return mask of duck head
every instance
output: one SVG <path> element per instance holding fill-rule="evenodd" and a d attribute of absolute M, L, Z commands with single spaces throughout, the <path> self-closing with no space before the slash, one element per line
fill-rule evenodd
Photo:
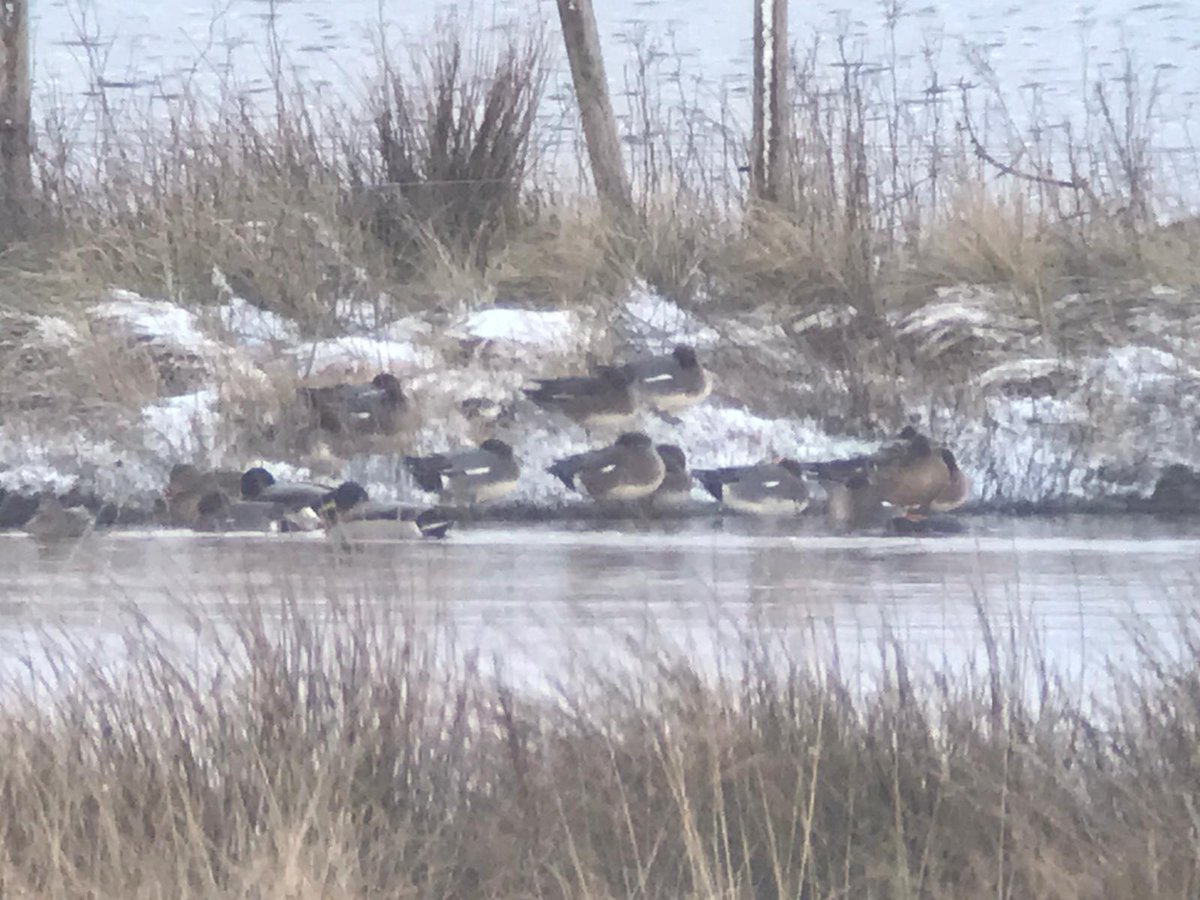
<path fill-rule="evenodd" d="M 625 432 L 620 435 L 615 442 L 616 446 L 632 449 L 640 449 L 649 448 L 653 446 L 651 439 L 645 433 L 635 432 Z"/>
<path fill-rule="evenodd" d="M 241 490 L 243 498 L 252 500 L 257 498 L 265 488 L 272 486 L 277 482 L 271 473 L 262 467 L 253 467 L 244 472 L 241 478 Z"/>
<path fill-rule="evenodd" d="M 695 368 L 699 365 L 698 359 L 694 348 L 688 345 L 678 345 L 672 350 L 672 355 L 682 368 L 686 369 Z"/>
<path fill-rule="evenodd" d="M 663 461 L 668 470 L 675 471 L 684 471 L 686 468 L 686 458 L 682 449 L 675 445 L 669 444 L 661 444 L 656 446 L 656 450 Z"/>
<path fill-rule="evenodd" d="M 489 438 L 480 444 L 480 449 L 487 451 L 500 458 L 505 459 L 511 459 L 514 454 L 513 448 L 506 442 L 502 440 L 493 438 Z"/>
<path fill-rule="evenodd" d="M 399 380 L 392 374 L 388 372 L 381 372 L 372 379 L 372 385 L 379 390 L 383 391 L 388 400 L 394 404 L 400 404 L 404 403 L 405 399 Z"/>

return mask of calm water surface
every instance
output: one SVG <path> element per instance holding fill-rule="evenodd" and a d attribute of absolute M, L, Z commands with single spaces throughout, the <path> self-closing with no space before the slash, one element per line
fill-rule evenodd
<path fill-rule="evenodd" d="M 880 0 L 794 0 L 789 7 L 791 38 L 803 50 L 822 44 L 818 74 L 835 84 L 842 78 L 841 60 L 896 72 L 895 97 L 913 111 L 939 97 L 951 119 L 957 113 L 957 92 L 929 93 L 934 71 L 941 87 L 967 81 L 997 96 L 996 112 L 1027 128 L 1036 120 L 1054 125 L 1070 118 L 1076 137 L 1089 132 L 1084 104 L 1098 80 L 1119 91 L 1127 53 L 1134 59 L 1141 81 L 1136 118 L 1148 113 L 1153 121 L 1152 150 L 1172 157 L 1194 149 L 1190 126 L 1200 87 L 1200 4 L 1183 0 L 1068 0 L 959 3 L 937 0 L 891 3 Z M 270 94 L 271 28 L 284 63 L 312 92 L 361 97 L 380 69 L 375 49 L 382 43 L 395 49 L 398 61 L 425 51 L 433 23 L 453 14 L 479 36 L 531 21 L 545 22 L 555 58 L 550 97 L 570 97 L 569 77 L 558 50 L 557 13 L 553 0 L 480 0 L 388 3 L 377 0 L 234 0 L 53 0 L 33 5 L 33 39 L 38 100 L 81 109 L 66 125 L 86 126 L 85 98 L 104 86 L 110 105 L 139 92 L 158 97 L 188 93 L 213 96 L 221 83 L 243 95 Z M 624 128 L 637 118 L 627 96 L 641 66 L 661 89 L 662 102 L 679 110 L 699 132 L 716 127 L 723 96 L 739 119 L 748 119 L 752 4 L 725 0 L 596 0 L 595 7 L 614 101 Z"/>
<path fill-rule="evenodd" d="M 463 527 L 445 542 L 376 543 L 347 554 L 317 536 L 201 537 L 179 533 L 118 533 L 95 536 L 71 547 L 45 548 L 20 535 L 0 536 L 0 570 L 7 572 L 0 590 L 0 653 L 21 654 L 40 624 L 80 637 L 115 641 L 133 607 L 165 630 L 190 628 L 194 610 L 219 623 L 253 597 L 271 607 L 287 600 L 317 613 L 333 598 L 376 604 L 407 618 L 451 625 L 458 645 L 544 672 L 555 670 L 581 648 L 604 653 L 621 647 L 625 637 L 651 635 L 708 663 L 741 634 L 760 629 L 800 648 L 818 634 L 853 669 L 877 659 L 880 639 L 892 635 L 915 657 L 934 665 L 980 657 L 984 619 L 994 632 L 1039 647 L 1058 670 L 1076 677 L 1130 651 L 1130 626 L 1136 622 L 1170 645 L 1179 617 L 1200 601 L 1200 523 L 1084 517 L 1034 520 L 972 519 L 962 535 L 920 539 L 833 536 L 806 531 L 810 525 L 768 525 L 737 520 L 569 527 L 544 525 Z"/>

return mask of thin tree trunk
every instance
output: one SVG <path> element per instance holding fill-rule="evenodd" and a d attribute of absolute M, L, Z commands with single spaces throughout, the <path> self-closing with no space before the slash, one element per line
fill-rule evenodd
<path fill-rule="evenodd" d="M 8 242 L 24 236 L 32 191 L 31 160 L 31 83 L 28 35 L 28 0 L 0 0 L 0 241 Z"/>
<path fill-rule="evenodd" d="M 616 122 L 609 96 L 596 23 L 591 0 L 557 0 L 557 4 L 591 165 L 593 180 L 602 205 L 612 220 L 623 224 L 632 220 L 632 206 L 629 183 L 623 161 Z"/>
<path fill-rule="evenodd" d="M 789 59 L 787 29 L 787 0 L 771 0 L 770 28 L 764 7 L 769 0 L 754 0 L 753 77 L 752 97 L 751 192 L 756 198 L 772 202 L 782 202 L 788 189 L 788 164 L 790 148 L 791 116 L 788 85 Z"/>

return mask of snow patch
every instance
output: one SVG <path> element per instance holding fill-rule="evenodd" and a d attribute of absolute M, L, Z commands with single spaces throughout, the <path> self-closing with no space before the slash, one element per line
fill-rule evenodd
<path fill-rule="evenodd" d="M 533 310 L 495 307 L 471 313 L 454 332 L 476 340 L 514 343 L 530 348 L 564 351 L 576 348 L 584 338 L 584 329 L 579 314 L 569 310 Z"/>
<path fill-rule="evenodd" d="M 624 306 L 624 313 L 631 335 L 644 343 L 663 346 L 673 344 L 686 343 L 696 347 L 712 347 L 720 341 L 720 335 L 693 314 L 684 310 L 675 302 L 643 287 L 634 290 Z"/>
<path fill-rule="evenodd" d="M 1175 354 L 1157 348 L 1141 345 L 1130 345 L 1110 349 L 1106 353 L 1089 359 L 1087 368 L 1090 376 L 1113 384 L 1125 386 L 1134 392 L 1143 387 L 1155 386 L 1185 378 L 1200 379 L 1200 371 L 1188 366 Z"/>
<path fill-rule="evenodd" d="M 256 346 L 280 342 L 293 343 L 299 339 L 299 327 L 294 321 L 271 311 L 262 309 L 237 296 L 218 307 L 217 313 L 222 326 L 234 339 L 237 344 L 244 346 Z"/>
<path fill-rule="evenodd" d="M 211 355 L 221 347 L 202 332 L 197 315 L 171 302 L 146 299 L 133 292 L 118 290 L 109 293 L 109 300 L 94 305 L 89 311 L 91 320 L 114 326 L 138 340 L 165 345 L 202 356 Z"/>
<path fill-rule="evenodd" d="M 142 418 L 145 428 L 145 448 L 159 458 L 166 460 L 209 458 L 217 448 L 218 404 L 217 392 L 212 389 L 203 389 L 195 392 L 165 399 L 144 407 Z"/>
<path fill-rule="evenodd" d="M 351 372 L 402 369 L 427 369 L 435 367 L 440 359 L 432 349 L 420 346 L 410 341 L 383 340 L 364 336 L 345 336 L 343 337 L 302 343 L 288 351 L 295 361 L 298 373 L 304 376 L 330 371 Z"/>
<path fill-rule="evenodd" d="M 48 347 L 63 349 L 69 349 L 78 345 L 82 341 L 82 337 L 76 327 L 61 317 L 53 316 L 39 316 L 34 319 L 37 335 L 42 344 Z"/>

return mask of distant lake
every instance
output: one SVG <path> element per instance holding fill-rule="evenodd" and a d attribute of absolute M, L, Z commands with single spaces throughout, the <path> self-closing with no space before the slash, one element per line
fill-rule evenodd
<path fill-rule="evenodd" d="M 792 40 L 803 49 L 821 40 L 820 73 L 839 78 L 837 39 L 843 36 L 845 58 L 872 66 L 895 66 L 897 98 L 915 106 L 925 102 L 934 69 L 942 86 L 967 80 L 982 91 L 989 83 L 1015 122 L 1073 120 L 1080 135 L 1086 114 L 1080 102 L 1098 78 L 1116 88 L 1128 53 L 1139 73 L 1144 101 L 1158 79 L 1153 144 L 1158 154 L 1192 153 L 1188 126 L 1200 88 L 1200 4 L 1181 1 L 1099 0 L 1088 3 L 1025 0 L 988 4 L 925 0 L 900 5 L 890 27 L 888 6 L 876 0 L 798 0 L 790 6 Z M 547 23 L 557 62 L 548 94 L 569 98 L 569 80 L 557 42 L 557 7 L 547 0 L 502 0 L 472 3 L 379 2 L 375 0 L 235 0 L 183 3 L 164 0 L 56 0 L 34 4 L 33 35 L 38 97 L 56 96 L 69 106 L 103 83 L 112 95 L 134 89 L 172 95 L 185 85 L 202 92 L 230 78 L 248 95 L 268 89 L 269 23 L 274 23 L 284 58 L 310 89 L 342 96 L 361 95 L 377 67 L 375 51 L 381 37 L 395 48 L 420 47 L 438 17 L 455 14 L 478 34 L 533 20 Z M 625 110 L 627 88 L 635 79 L 639 46 L 653 57 L 652 76 L 663 88 L 664 103 L 678 101 L 682 84 L 691 101 L 711 112 L 725 95 L 734 111 L 745 118 L 751 49 L 751 3 L 722 0 L 596 0 L 596 8 L 605 47 L 607 69 L 619 111 Z M 952 118 L 956 101 L 953 90 L 941 100 Z"/>

